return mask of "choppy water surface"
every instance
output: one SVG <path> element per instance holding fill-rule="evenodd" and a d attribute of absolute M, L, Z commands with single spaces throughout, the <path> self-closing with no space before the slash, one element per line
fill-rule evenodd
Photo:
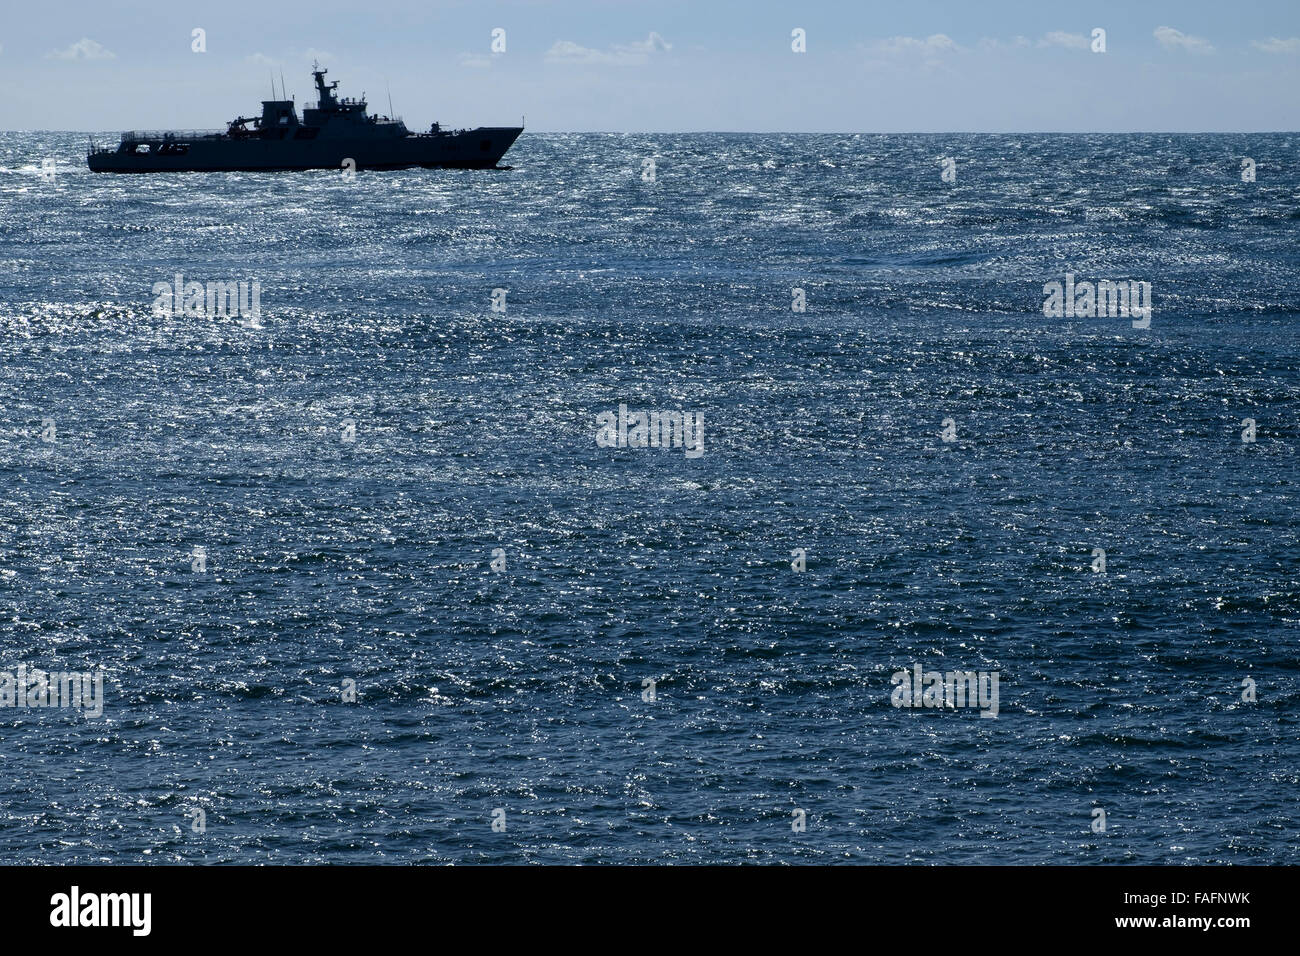
<path fill-rule="evenodd" d="M 525 136 L 507 157 L 513 171 L 178 175 L 91 176 L 80 156 L 85 134 L 2 134 L 0 159 L 0 669 L 104 670 L 104 715 L 0 707 L 0 847 L 7 862 L 1293 862 L 1297 837 L 1300 405 L 1300 150 L 1295 136 Z M 1043 285 L 1067 274 L 1151 282 L 1155 308 L 1148 331 L 1123 318 L 1043 318 Z M 913 666 L 1000 673 L 1000 715 L 891 707 L 891 674 Z M 151 314 L 154 286 L 179 272 L 189 280 L 260 282 L 261 325 Z M 705 453 L 598 446 L 595 417 L 620 405 L 700 413 Z M 943 156 L 957 159 L 957 182 L 940 180 Z M 1257 162 L 1257 182 L 1241 182 L 1241 158 Z M 1092 832 L 1094 806 L 1107 810 L 1107 832 Z M 42 158 L 58 158 L 54 182 L 41 179 Z M 805 289 L 807 312 L 791 311 L 793 287 Z"/>

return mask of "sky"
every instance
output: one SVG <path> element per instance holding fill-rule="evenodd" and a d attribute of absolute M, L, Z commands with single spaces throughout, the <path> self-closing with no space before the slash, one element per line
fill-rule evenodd
<path fill-rule="evenodd" d="M 388 95 L 411 129 L 426 129 L 434 119 L 448 126 L 513 125 L 523 116 L 532 131 L 975 132 L 1300 131 L 1300 0 L 1096 0 L 1087 3 L 1052 0 L 746 0 L 247 0 L 144 2 L 140 0 L 6 0 L 0 23 L 0 129 L 106 131 L 134 128 L 222 128 L 234 115 L 255 115 L 281 73 L 299 104 L 313 98 L 309 70 L 317 58 L 345 95 L 367 94 L 373 112 L 388 113 Z M 1094 51 L 1096 30 L 1104 31 L 1105 52 Z M 794 31 L 802 29 L 805 50 L 796 53 Z M 202 30 L 204 51 L 197 53 L 194 30 Z"/>

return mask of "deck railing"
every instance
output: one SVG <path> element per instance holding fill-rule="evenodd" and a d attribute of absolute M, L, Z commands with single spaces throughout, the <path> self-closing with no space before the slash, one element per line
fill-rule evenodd
<path fill-rule="evenodd" d="M 224 135 L 224 130 L 159 130 L 149 131 L 135 130 L 121 132 L 121 142 L 136 141 L 159 141 L 169 138 L 176 140 L 184 140 Z"/>

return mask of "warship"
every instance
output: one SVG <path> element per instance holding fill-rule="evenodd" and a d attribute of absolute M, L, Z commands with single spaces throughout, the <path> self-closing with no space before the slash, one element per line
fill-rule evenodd
<path fill-rule="evenodd" d="M 294 98 L 263 100 L 261 117 L 236 117 L 225 131 L 124 131 L 116 148 L 97 148 L 92 139 L 87 155 L 90 171 L 127 173 L 231 171 L 293 171 L 330 168 L 347 170 L 411 168 L 495 168 L 524 127 L 486 127 L 446 131 L 435 121 L 427 132 L 411 133 L 400 119 L 368 114 L 366 100 L 337 97 L 338 81 L 325 82 L 326 70 L 312 64 L 318 102 L 304 106 L 300 120 Z"/>

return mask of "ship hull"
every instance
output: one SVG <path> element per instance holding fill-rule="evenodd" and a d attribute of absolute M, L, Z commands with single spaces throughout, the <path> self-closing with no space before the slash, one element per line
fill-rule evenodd
<path fill-rule="evenodd" d="M 165 141 L 156 139 L 128 142 L 117 150 L 92 152 L 86 158 L 91 171 L 124 173 L 199 172 L 264 172 L 321 169 L 390 170 L 416 167 L 482 169 L 495 168 L 522 131 L 522 127 L 495 127 L 436 134 L 422 134 L 377 140 L 336 137 L 309 139 L 238 139 L 216 136 Z"/>

